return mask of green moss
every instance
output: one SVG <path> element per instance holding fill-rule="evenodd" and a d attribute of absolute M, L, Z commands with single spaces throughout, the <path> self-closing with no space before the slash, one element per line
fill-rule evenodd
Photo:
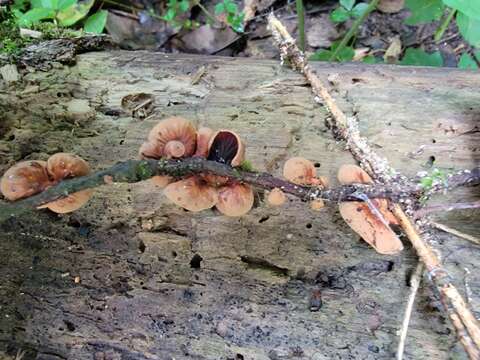
<path fill-rule="evenodd" d="M 245 171 L 254 171 L 254 169 L 252 164 L 249 160 L 245 160 L 240 164 L 240 168 Z"/>
<path fill-rule="evenodd" d="M 141 161 L 136 168 L 136 174 L 137 178 L 141 180 L 145 180 L 151 178 L 154 174 L 152 170 L 147 161 Z"/>

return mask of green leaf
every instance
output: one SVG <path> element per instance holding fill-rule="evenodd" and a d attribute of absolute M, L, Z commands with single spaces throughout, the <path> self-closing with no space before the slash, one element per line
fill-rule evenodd
<path fill-rule="evenodd" d="M 54 18 L 55 14 L 55 13 L 52 9 L 38 8 L 33 8 L 23 14 L 19 20 L 19 25 L 22 26 L 29 26 L 33 24 L 39 23 L 41 20 Z"/>
<path fill-rule="evenodd" d="M 27 8 L 28 0 L 15 0 L 13 4 L 10 7 L 11 10 L 18 10 L 23 11 Z"/>
<path fill-rule="evenodd" d="M 58 9 L 60 10 L 64 10 L 73 5 L 78 1 L 76 0 L 59 0 L 58 3 Z"/>
<path fill-rule="evenodd" d="M 186 12 L 190 9 L 190 5 L 189 0 L 181 0 L 179 4 L 179 8 L 181 12 Z"/>
<path fill-rule="evenodd" d="M 43 8 L 51 9 L 56 10 L 58 10 L 58 0 L 40 0 L 41 6 Z"/>
<path fill-rule="evenodd" d="M 462 12 L 458 12 L 456 17 L 456 21 L 460 32 L 466 41 L 470 44 L 475 47 L 480 47 L 480 20 L 472 18 L 468 16 Z"/>
<path fill-rule="evenodd" d="M 346 10 L 351 11 L 354 5 L 356 0 L 339 0 L 340 3 Z"/>
<path fill-rule="evenodd" d="M 221 14 L 225 12 L 225 7 L 224 3 L 219 3 L 215 5 L 215 14 Z"/>
<path fill-rule="evenodd" d="M 163 17 L 164 20 L 168 22 L 172 21 L 176 16 L 176 12 L 174 8 L 169 8 L 166 13 Z"/>
<path fill-rule="evenodd" d="M 431 54 L 427 53 L 420 49 L 411 48 L 407 48 L 403 57 L 399 64 L 404 65 L 430 66 L 441 67 L 443 64 L 443 60 L 440 53 L 438 51 Z"/>
<path fill-rule="evenodd" d="M 238 10 L 238 9 L 237 5 L 233 2 L 229 0 L 224 0 L 224 1 L 226 12 L 233 14 L 235 14 Z"/>
<path fill-rule="evenodd" d="M 84 25 L 84 28 L 85 32 L 90 33 L 95 33 L 99 34 L 102 33 L 105 27 L 107 19 L 108 13 L 108 11 L 104 10 L 100 10 L 88 17 Z"/>
<path fill-rule="evenodd" d="M 474 59 L 467 53 L 463 53 L 458 63 L 458 68 L 465 69 L 478 69 L 478 66 Z"/>
<path fill-rule="evenodd" d="M 362 60 L 363 63 L 370 64 L 374 64 L 378 63 L 377 59 L 373 55 L 369 55 L 365 57 Z"/>
<path fill-rule="evenodd" d="M 357 18 L 362 16 L 368 8 L 369 4 L 363 2 L 356 5 L 355 6 L 352 10 L 351 12 L 353 16 Z"/>
<path fill-rule="evenodd" d="M 31 3 L 31 8 L 43 8 L 42 1 L 43 0 L 31 0 L 30 5 Z"/>
<path fill-rule="evenodd" d="M 480 20 L 480 1 L 478 0 L 443 0 L 444 4 L 458 10 L 458 11 L 462 12 L 470 17 L 475 19 Z"/>
<path fill-rule="evenodd" d="M 330 14 L 330 19 L 334 22 L 340 23 L 343 22 L 347 21 L 350 17 L 350 13 L 344 8 L 342 7 L 340 7 L 336 9 Z"/>
<path fill-rule="evenodd" d="M 340 50 L 335 59 L 341 62 L 351 61 L 353 58 L 355 54 L 355 52 L 353 48 L 351 47 L 344 47 L 344 48 Z"/>
<path fill-rule="evenodd" d="M 61 26 L 70 26 L 74 24 L 78 21 L 86 16 L 90 10 L 94 3 L 94 0 L 89 0 L 77 3 L 65 9 L 58 12 L 56 17 L 59 22 Z"/>
<path fill-rule="evenodd" d="M 442 16 L 444 11 L 444 6 L 441 0 L 406 0 L 406 7 L 411 10 L 411 15 L 404 21 L 408 25 L 414 25 L 423 23 L 427 23 L 435 20 L 439 20 Z"/>
<path fill-rule="evenodd" d="M 333 53 L 329 50 L 319 50 L 310 56 L 309 60 L 314 61 L 328 61 Z"/>

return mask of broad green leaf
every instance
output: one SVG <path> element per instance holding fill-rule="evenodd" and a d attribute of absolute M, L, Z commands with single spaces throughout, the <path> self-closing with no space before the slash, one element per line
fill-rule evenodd
<path fill-rule="evenodd" d="M 190 6 L 190 4 L 188 0 L 182 0 L 181 2 L 180 0 L 179 7 L 180 11 L 185 12 L 187 12 L 189 10 Z"/>
<path fill-rule="evenodd" d="M 78 1 L 76 0 L 59 0 L 58 3 L 58 9 L 60 10 L 64 10 L 73 5 Z"/>
<path fill-rule="evenodd" d="M 233 14 L 235 14 L 238 10 L 238 9 L 237 5 L 233 2 L 229 0 L 224 0 L 224 1 L 226 12 Z"/>
<path fill-rule="evenodd" d="M 88 17 L 84 25 L 84 28 L 85 32 L 91 33 L 95 33 L 99 34 L 102 33 L 106 24 L 108 13 L 108 11 L 104 10 L 100 10 Z"/>
<path fill-rule="evenodd" d="M 352 9 L 354 5 L 356 0 L 341 0 L 339 1 L 342 6 L 349 11 L 352 10 Z"/>
<path fill-rule="evenodd" d="M 80 3 L 77 3 L 65 9 L 58 12 L 56 17 L 59 22 L 61 26 L 70 26 L 74 24 L 78 21 L 86 16 L 93 5 L 95 0 L 88 0 Z"/>
<path fill-rule="evenodd" d="M 414 25 L 423 23 L 427 23 L 435 20 L 439 20 L 443 15 L 444 7 L 442 0 L 406 0 L 406 7 L 411 11 L 411 15 L 404 22 L 409 25 Z"/>
<path fill-rule="evenodd" d="M 41 6 L 43 8 L 51 9 L 56 10 L 58 9 L 58 0 L 40 0 Z"/>
<path fill-rule="evenodd" d="M 358 3 L 352 10 L 352 15 L 357 18 L 362 16 L 368 8 L 369 5 L 367 3 L 361 2 L 363 3 Z"/>
<path fill-rule="evenodd" d="M 18 10 L 23 11 L 26 9 L 28 2 L 28 0 L 15 0 L 13 4 L 10 7 L 11 10 Z"/>
<path fill-rule="evenodd" d="M 458 63 L 458 68 L 465 69 L 478 69 L 478 66 L 474 59 L 467 53 L 464 53 L 460 58 L 459 62 Z"/>
<path fill-rule="evenodd" d="M 215 5 L 215 14 L 221 14 L 225 12 L 225 6 L 223 2 L 221 3 L 219 3 Z"/>
<path fill-rule="evenodd" d="M 475 19 L 480 20 L 480 1 L 478 0 L 443 0 L 444 4 L 458 10 L 466 14 L 470 17 Z"/>
<path fill-rule="evenodd" d="M 466 41 L 470 44 L 475 47 L 480 47 L 480 20 L 470 17 L 466 15 L 462 12 L 458 12 L 456 17 L 456 21 L 460 32 Z"/>
<path fill-rule="evenodd" d="M 399 64 L 404 65 L 430 66 L 442 67 L 443 63 L 443 60 L 440 53 L 438 51 L 431 54 L 427 53 L 420 49 L 411 48 L 407 48 L 403 57 Z"/>
<path fill-rule="evenodd" d="M 344 48 L 340 50 L 336 57 L 337 60 L 342 62 L 351 61 L 353 58 L 355 54 L 355 52 L 353 48 L 349 47 L 344 47 Z"/>
<path fill-rule="evenodd" d="M 31 0 L 30 5 L 31 3 L 31 8 L 41 8 L 43 7 L 42 2 L 42 0 Z"/>
<path fill-rule="evenodd" d="M 41 20 L 54 18 L 55 14 L 54 10 L 42 8 L 33 8 L 23 14 L 19 20 L 19 25 L 22 26 L 29 26 L 36 23 L 40 22 Z"/>
<path fill-rule="evenodd" d="M 347 21 L 350 17 L 350 13 L 344 8 L 342 7 L 340 7 L 336 9 L 330 14 L 330 19 L 334 22 L 340 23 L 343 22 Z"/>
<path fill-rule="evenodd" d="M 309 60 L 314 61 L 328 61 L 333 53 L 329 50 L 319 50 L 310 56 Z"/>
<path fill-rule="evenodd" d="M 363 64 L 364 63 L 369 64 L 375 64 L 379 62 L 375 57 L 376 56 L 370 55 L 367 56 L 362 59 Z"/>
<path fill-rule="evenodd" d="M 163 17 L 164 20 L 168 22 L 173 20 L 176 16 L 176 12 L 174 8 L 169 8 L 166 13 Z"/>

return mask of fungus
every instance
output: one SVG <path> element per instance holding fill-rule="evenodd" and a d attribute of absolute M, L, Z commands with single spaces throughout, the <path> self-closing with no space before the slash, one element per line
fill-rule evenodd
<path fill-rule="evenodd" d="M 212 129 L 206 127 L 202 127 L 198 129 L 197 134 L 197 144 L 196 151 L 194 155 L 194 156 L 198 156 L 206 158 L 208 156 L 209 144 L 210 140 L 212 137 L 214 133 Z"/>
<path fill-rule="evenodd" d="M 253 205 L 254 201 L 253 191 L 250 185 L 237 183 L 233 183 L 220 188 L 218 192 L 218 202 L 216 205 L 217 209 L 223 214 L 228 216 L 235 217 L 244 215 L 249 212 Z"/>
<path fill-rule="evenodd" d="M 46 161 L 23 161 L 9 168 L 4 174 L 0 182 L 0 190 L 4 197 L 9 200 L 12 201 L 28 197 L 43 191 L 51 184 L 47 171 Z"/>
<path fill-rule="evenodd" d="M 245 153 L 245 147 L 239 136 L 234 132 L 227 130 L 219 130 L 211 138 L 208 147 L 208 155 L 206 159 L 230 165 L 234 167 L 240 166 L 244 159 Z"/>
<path fill-rule="evenodd" d="M 310 206 L 312 210 L 316 211 L 320 211 L 325 205 L 323 200 L 319 199 L 318 199 L 310 202 Z"/>
<path fill-rule="evenodd" d="M 286 201 L 286 197 L 282 190 L 278 188 L 273 188 L 269 193 L 267 197 L 267 201 L 270 205 L 275 206 L 279 206 L 283 205 Z"/>
<path fill-rule="evenodd" d="M 389 226 L 386 219 L 388 211 L 379 199 L 374 199 L 370 202 L 378 209 L 378 213 L 374 213 L 367 203 L 363 202 L 341 202 L 339 205 L 340 214 L 350 227 L 377 251 L 382 254 L 395 254 L 399 252 L 403 249 L 403 245 L 397 236 Z M 342 184 L 347 185 L 355 183 L 371 183 L 373 182 L 369 175 L 356 165 L 343 165 L 339 170 L 338 175 L 338 179 Z"/>
<path fill-rule="evenodd" d="M 1 183 L 1 192 L 7 199 L 12 201 L 31 196 L 41 192 L 62 180 L 68 178 L 87 175 L 90 171 L 88 163 L 76 155 L 64 153 L 57 153 L 49 158 L 47 162 L 41 161 L 27 161 L 16 164 L 7 171 L 2 178 Z M 37 208 L 48 208 L 57 213 L 65 213 L 73 211 L 84 205 L 89 199 L 94 191 L 90 189 L 86 189 L 69 195 L 66 197 L 40 206 Z"/>
<path fill-rule="evenodd" d="M 316 177 L 316 169 L 313 163 L 305 158 L 299 157 L 293 157 L 286 161 L 284 165 L 283 172 L 284 177 L 288 180 L 294 183 L 301 185 L 320 185 L 325 186 L 324 182 L 325 180 L 320 179 Z"/>
<path fill-rule="evenodd" d="M 195 151 L 197 134 L 194 126 L 187 120 L 180 117 L 170 117 L 161 121 L 150 130 L 147 140 L 140 148 L 140 156 L 143 158 L 151 158 L 155 159 L 166 158 L 179 158 L 192 156 Z"/>
<path fill-rule="evenodd" d="M 218 197 L 216 189 L 210 186 L 198 176 L 193 176 L 170 184 L 163 190 L 166 197 L 179 206 L 191 211 L 196 212 L 212 208 L 217 203 Z"/>

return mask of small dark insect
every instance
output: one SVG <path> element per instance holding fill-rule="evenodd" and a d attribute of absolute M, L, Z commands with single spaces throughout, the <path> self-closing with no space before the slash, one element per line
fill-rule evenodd
<path fill-rule="evenodd" d="M 319 311 L 322 306 L 322 304 L 321 291 L 317 289 L 312 291 L 311 296 L 309 302 L 309 310 L 313 312 Z"/>

